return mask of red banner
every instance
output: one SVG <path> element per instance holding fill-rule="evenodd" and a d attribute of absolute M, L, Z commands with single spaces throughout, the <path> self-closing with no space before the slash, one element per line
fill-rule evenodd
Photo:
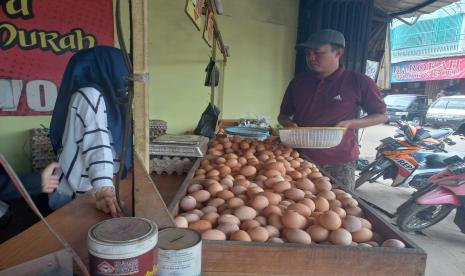
<path fill-rule="evenodd" d="M 0 115 L 7 116 L 50 115 L 53 109 L 60 84 L 67 62 L 74 53 L 82 49 L 94 47 L 96 45 L 114 45 L 113 28 L 113 0 L 42 0 L 38 1 L 28 0 L 0 0 Z"/>
<path fill-rule="evenodd" d="M 464 55 L 459 57 L 453 57 L 430 60 L 415 61 L 392 64 L 391 69 L 391 83 L 437 80 L 452 79 L 465 78 L 465 59 Z"/>

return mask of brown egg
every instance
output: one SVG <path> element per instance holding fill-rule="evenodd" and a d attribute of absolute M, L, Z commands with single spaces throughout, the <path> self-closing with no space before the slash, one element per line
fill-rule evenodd
<path fill-rule="evenodd" d="M 373 247 L 379 247 L 379 244 L 377 242 L 373 241 L 367 241 L 369 242 L 365 242 Z"/>
<path fill-rule="evenodd" d="M 220 215 L 217 213 L 211 212 L 213 213 L 208 213 L 201 217 L 202 220 L 206 220 L 210 222 L 212 225 L 216 225 L 219 217 Z"/>
<path fill-rule="evenodd" d="M 338 207 L 334 207 L 336 208 L 329 209 L 337 213 L 341 219 L 346 217 L 346 211 L 342 208 Z"/>
<path fill-rule="evenodd" d="M 314 180 L 315 186 L 318 192 L 329 191 L 331 190 L 332 186 L 330 182 L 325 179 L 319 178 Z"/>
<path fill-rule="evenodd" d="M 201 211 L 202 211 L 204 215 L 210 213 L 217 213 L 217 208 L 213 206 L 206 206 L 202 208 Z"/>
<path fill-rule="evenodd" d="M 312 240 L 311 241 L 311 236 L 306 232 L 300 229 L 291 229 L 287 228 L 283 230 L 283 235 L 288 242 L 293 243 L 310 244 Z"/>
<path fill-rule="evenodd" d="M 270 170 L 265 171 L 264 174 L 266 177 L 271 178 L 275 177 L 276 176 L 281 176 L 281 172 L 277 170 L 270 169 Z"/>
<path fill-rule="evenodd" d="M 300 189 L 309 191 L 313 193 L 317 192 L 316 191 L 314 183 L 310 180 L 306 178 L 301 178 L 296 181 L 296 187 Z"/>
<path fill-rule="evenodd" d="M 186 214 L 181 214 L 181 216 L 185 217 L 188 222 L 189 223 L 190 223 L 200 220 L 200 217 L 198 215 L 190 213 L 184 213 Z"/>
<path fill-rule="evenodd" d="M 362 224 L 362 226 L 371 230 L 372 228 L 372 224 L 367 220 L 363 218 L 359 218 Z"/>
<path fill-rule="evenodd" d="M 229 223 L 235 224 L 239 225 L 240 224 L 240 220 L 235 216 L 230 214 L 223 214 L 225 215 L 221 215 L 218 219 L 218 224 Z"/>
<path fill-rule="evenodd" d="M 236 196 L 242 194 L 246 192 L 247 188 L 243 186 L 239 185 L 235 185 L 235 186 L 231 188 L 231 192 L 233 192 Z"/>
<path fill-rule="evenodd" d="M 295 188 L 293 188 L 286 190 L 284 193 L 285 197 L 292 200 L 297 201 L 304 199 L 305 194 L 303 190 Z"/>
<path fill-rule="evenodd" d="M 238 160 L 239 164 L 244 165 L 248 164 L 247 163 L 247 159 L 243 157 L 239 157 Z"/>
<path fill-rule="evenodd" d="M 234 193 L 228 190 L 223 190 L 219 192 L 216 195 L 216 197 L 220 198 L 225 200 L 225 201 L 230 199 L 234 197 Z"/>
<path fill-rule="evenodd" d="M 189 184 L 187 191 L 188 193 L 192 193 L 197 191 L 203 189 L 203 186 L 200 184 L 191 184 L 190 186 Z"/>
<path fill-rule="evenodd" d="M 190 194 L 190 195 L 195 198 L 196 202 L 201 203 L 206 201 L 210 199 L 210 195 L 211 196 L 209 192 L 205 190 L 200 190 Z"/>
<path fill-rule="evenodd" d="M 229 208 L 234 209 L 235 209 L 239 207 L 244 206 L 245 204 L 244 200 L 241 200 L 243 199 L 236 197 L 234 197 L 227 200 L 227 204 Z"/>
<path fill-rule="evenodd" d="M 287 181 L 281 181 L 276 183 L 275 183 L 273 187 L 273 190 L 278 193 L 282 193 L 287 190 L 290 189 L 291 189 L 291 184 Z"/>
<path fill-rule="evenodd" d="M 321 178 L 322 176 L 323 175 L 319 172 L 314 172 L 310 173 L 307 177 L 311 180 L 313 181 L 315 179 Z"/>
<path fill-rule="evenodd" d="M 315 204 L 315 210 L 319 212 L 324 212 L 329 210 L 329 204 L 328 200 L 322 197 L 317 197 L 314 199 L 313 200 Z"/>
<path fill-rule="evenodd" d="M 269 234 L 265 227 L 256 227 L 254 228 L 248 229 L 247 232 L 253 241 L 264 242 L 268 240 L 269 236 Z"/>
<path fill-rule="evenodd" d="M 353 216 L 346 216 L 342 221 L 342 227 L 349 231 L 350 232 L 355 232 L 360 230 L 361 228 L 362 230 L 362 223 L 360 219 L 360 218 Z"/>
<path fill-rule="evenodd" d="M 237 241 L 252 241 L 249 234 L 245 231 L 241 230 L 238 230 L 230 235 L 230 240 Z"/>
<path fill-rule="evenodd" d="M 239 226 L 237 224 L 229 223 L 224 223 L 217 226 L 216 229 L 222 231 L 226 236 L 226 237 L 230 236 L 230 234 L 239 230 Z"/>
<path fill-rule="evenodd" d="M 335 230 L 330 233 L 329 239 L 331 242 L 332 243 L 336 245 L 345 245 L 347 246 L 352 244 L 352 237 L 350 232 L 342 228 L 338 228 L 340 229 Z"/>
<path fill-rule="evenodd" d="M 182 216 L 178 216 L 174 219 L 176 227 L 181 228 L 187 228 L 188 226 L 188 222 L 186 218 Z"/>
<path fill-rule="evenodd" d="M 179 206 L 180 204 L 181 209 L 188 211 L 193 210 L 196 206 L 197 202 L 195 198 L 196 197 L 191 196 L 187 195 L 189 196 L 184 196 L 181 200 Z"/>
<path fill-rule="evenodd" d="M 359 207 L 347 207 L 349 208 L 345 208 L 347 215 L 357 216 L 358 217 L 362 217 L 363 215 L 363 210 Z"/>
<path fill-rule="evenodd" d="M 247 177 L 250 177 L 256 174 L 256 168 L 252 166 L 248 165 L 250 166 L 245 166 L 241 168 L 240 173 L 241 174 Z"/>
<path fill-rule="evenodd" d="M 210 184 L 207 188 L 207 189 L 211 196 L 215 197 L 215 195 L 219 192 L 223 190 L 223 186 L 222 188 L 221 184 L 217 183 L 212 183 L 214 184 Z"/>
<path fill-rule="evenodd" d="M 261 211 L 261 213 L 263 216 L 268 217 L 272 214 L 275 214 L 282 215 L 282 209 L 275 205 L 269 205 Z"/>
<path fill-rule="evenodd" d="M 284 243 L 284 240 L 280 238 L 276 237 L 273 237 L 269 239 L 268 242 L 275 243 Z"/>
<path fill-rule="evenodd" d="M 257 211 L 251 207 L 247 206 L 242 206 L 234 210 L 233 214 L 242 221 L 245 220 L 249 219 L 253 219 L 256 217 L 257 213 Z"/>
<path fill-rule="evenodd" d="M 365 242 L 370 241 L 373 235 L 372 231 L 369 229 L 365 228 L 361 228 L 360 230 L 350 233 L 352 234 L 352 240 L 359 243 L 361 242 Z"/>
<path fill-rule="evenodd" d="M 336 208 L 340 208 L 342 207 L 342 203 L 338 200 L 337 199 L 335 200 L 331 200 L 329 201 L 330 209 Z"/>
<path fill-rule="evenodd" d="M 389 239 L 385 241 L 384 241 L 381 246 L 384 247 L 392 247 L 401 248 L 405 248 L 405 244 L 401 241 L 397 239 Z"/>
<path fill-rule="evenodd" d="M 210 200 L 209 200 L 207 204 L 208 206 L 212 206 L 217 208 L 226 202 L 224 201 L 226 200 L 219 198 L 214 198 Z"/>
<path fill-rule="evenodd" d="M 319 193 L 318 192 L 318 196 L 324 197 L 325 198 L 329 201 L 336 200 L 336 195 L 331 191 L 323 191 Z"/>
<path fill-rule="evenodd" d="M 279 194 L 271 192 L 272 191 L 264 191 L 264 192 L 260 194 L 263 195 L 268 199 L 270 205 L 276 205 L 280 203 L 282 199 L 282 198 Z"/>
<path fill-rule="evenodd" d="M 267 197 L 263 195 L 257 194 L 259 195 L 254 195 L 252 199 L 250 200 L 249 205 L 250 206 L 252 207 L 258 212 L 262 210 L 269 205 L 269 201 Z"/>
<path fill-rule="evenodd" d="M 215 229 L 209 229 L 202 233 L 202 239 L 207 240 L 226 240 L 226 235 L 222 231 Z"/>
<path fill-rule="evenodd" d="M 220 172 L 219 171 L 215 169 L 211 169 L 206 175 L 208 178 L 215 177 L 220 175 Z"/>
<path fill-rule="evenodd" d="M 246 193 L 249 198 L 255 197 L 253 196 L 263 192 L 264 190 L 261 188 L 257 186 L 258 187 L 255 187 L 251 186 L 251 187 L 247 189 Z"/>
<path fill-rule="evenodd" d="M 342 223 L 341 219 L 337 213 L 333 211 L 328 211 L 326 212 L 325 212 L 318 217 L 318 220 L 319 224 L 329 230 L 334 230 L 338 229 L 341 225 Z"/>
<path fill-rule="evenodd" d="M 303 199 L 298 202 L 301 203 L 305 205 L 310 208 L 312 212 L 315 211 L 316 207 L 314 201 L 310 199 L 306 198 Z"/>
<path fill-rule="evenodd" d="M 199 232 L 202 233 L 207 230 L 211 229 L 212 228 L 212 224 L 209 221 L 205 220 L 200 220 L 193 222 L 188 225 L 189 228 Z"/>
<path fill-rule="evenodd" d="M 255 217 L 255 220 L 259 222 L 261 226 L 263 226 L 267 225 L 267 221 L 266 217 L 262 216 L 259 216 Z"/>
<path fill-rule="evenodd" d="M 299 171 L 295 170 L 293 171 L 288 172 L 288 174 L 293 180 L 297 180 L 302 178 L 303 177 L 301 173 Z"/>
<path fill-rule="evenodd" d="M 225 177 L 222 180 L 221 178 L 220 184 L 224 185 L 230 188 L 232 188 L 234 183 L 233 184 L 233 179 Z"/>
<path fill-rule="evenodd" d="M 235 167 L 239 164 L 237 158 L 230 158 L 229 160 L 228 158 L 225 164 L 227 166 L 231 168 Z"/>
<path fill-rule="evenodd" d="M 270 238 L 275 237 L 279 237 L 280 233 L 280 230 L 274 226 L 270 225 L 267 225 L 263 227 L 268 231 L 269 235 Z"/>
<path fill-rule="evenodd" d="M 268 218 L 269 225 L 271 225 L 277 228 L 278 229 L 282 229 L 283 227 L 283 225 L 281 221 L 283 217 L 277 214 L 271 214 Z"/>
<path fill-rule="evenodd" d="M 238 178 L 240 179 L 236 179 L 235 184 L 243 186 L 247 188 L 250 187 L 250 181 L 246 180 L 248 179 L 244 179 Z M 242 175 L 238 175 L 235 177 L 242 177 L 240 176 L 244 177 Z"/>
<path fill-rule="evenodd" d="M 218 168 L 219 173 L 220 171 L 220 176 L 223 177 L 227 175 L 231 174 L 232 171 L 230 167 L 226 165 L 224 165 Z"/>
<path fill-rule="evenodd" d="M 250 220 L 245 220 L 241 222 L 240 227 L 241 230 L 243 230 L 247 231 L 248 229 L 258 227 L 262 225 L 257 221 L 253 219 L 248 219 Z"/>
<path fill-rule="evenodd" d="M 280 176 L 274 176 L 276 177 L 267 178 L 264 182 L 264 186 L 268 188 L 273 188 L 275 184 L 281 181 L 284 181 L 284 178 Z"/>
<path fill-rule="evenodd" d="M 205 167 L 209 165 L 210 163 L 210 161 L 205 159 L 203 160 L 202 160 L 200 164 L 202 166 L 200 167 Z"/>
<path fill-rule="evenodd" d="M 190 213 L 195 214 L 199 216 L 200 217 L 201 217 L 205 214 L 200 210 L 198 209 L 194 209 L 189 212 Z"/>
<path fill-rule="evenodd" d="M 295 211 L 306 218 L 310 216 L 312 212 L 310 208 L 306 205 L 302 203 L 292 203 L 294 204 L 290 204 L 287 208 L 287 210 L 291 210 Z"/>
<path fill-rule="evenodd" d="M 351 198 L 343 198 L 345 199 L 341 199 L 342 206 L 345 208 L 351 207 L 355 207 L 358 206 L 358 202 L 355 199 Z"/>
<path fill-rule="evenodd" d="M 282 225 L 286 227 L 287 228 L 302 228 L 306 226 L 307 221 L 304 216 L 303 216 L 296 212 L 291 210 L 286 210 L 288 211 L 284 212 L 281 218 Z"/>
<path fill-rule="evenodd" d="M 316 224 L 311 226 L 306 229 L 307 233 L 310 235 L 312 240 L 316 242 L 322 242 L 327 240 L 329 236 L 329 231 L 325 228 L 323 226 L 319 225 Z"/>

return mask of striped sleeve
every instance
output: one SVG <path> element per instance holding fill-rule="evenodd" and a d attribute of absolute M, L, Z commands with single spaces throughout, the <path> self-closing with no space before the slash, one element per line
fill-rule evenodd
<path fill-rule="evenodd" d="M 79 91 L 81 99 L 76 114 L 79 118 L 76 122 L 78 124 L 77 129 L 80 129 L 80 136 L 77 136 L 76 142 L 81 149 L 83 160 L 83 174 L 88 176 L 90 184 L 96 189 L 104 187 L 113 187 L 113 174 L 114 170 L 112 148 L 110 141 L 110 133 L 107 127 L 107 119 L 105 103 L 101 93 L 86 93 Z"/>

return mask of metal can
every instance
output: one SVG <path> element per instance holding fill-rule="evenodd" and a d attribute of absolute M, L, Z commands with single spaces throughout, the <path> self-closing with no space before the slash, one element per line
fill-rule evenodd
<path fill-rule="evenodd" d="M 133 217 L 125 217 L 106 220 L 91 227 L 88 232 L 88 238 L 87 242 L 89 257 L 89 266 L 91 275 L 131 275 L 140 276 L 156 275 L 158 254 L 156 246 L 158 241 L 158 228 L 156 224 L 148 219 Z"/>
<path fill-rule="evenodd" d="M 158 257 L 159 262 L 158 269 L 159 276 L 197 276 L 201 275 L 201 258 L 202 242 L 200 234 L 193 230 L 185 228 L 167 228 L 159 232 Z"/>

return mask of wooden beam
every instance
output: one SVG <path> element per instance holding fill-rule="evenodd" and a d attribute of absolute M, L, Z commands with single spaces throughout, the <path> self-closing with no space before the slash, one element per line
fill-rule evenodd
<path fill-rule="evenodd" d="M 149 102 L 148 79 L 144 81 L 138 81 L 134 82 L 134 101 L 133 105 L 134 115 L 134 138 L 135 150 L 139 155 L 146 170 L 149 170 Z M 148 0 L 139 0 L 137 1 L 132 1 L 132 31 L 133 65 L 134 75 L 148 75 Z"/>

